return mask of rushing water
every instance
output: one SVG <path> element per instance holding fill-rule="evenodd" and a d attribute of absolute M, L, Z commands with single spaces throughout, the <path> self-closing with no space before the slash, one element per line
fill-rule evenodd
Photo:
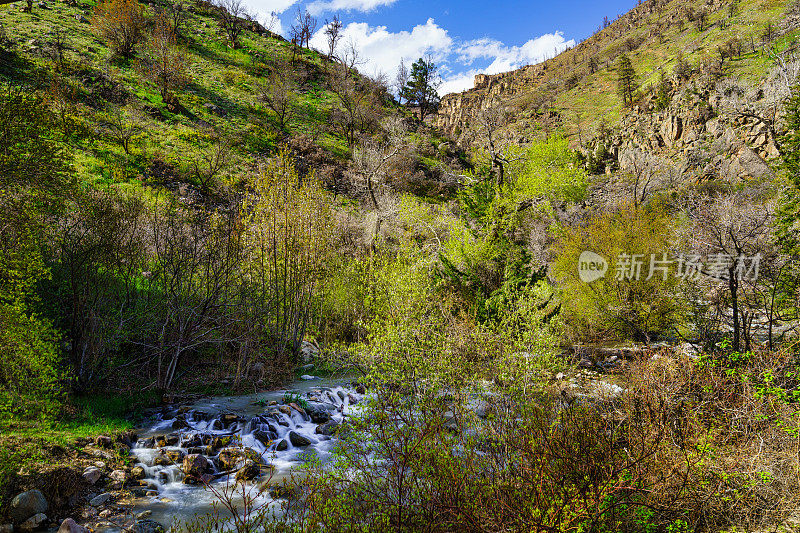
<path fill-rule="evenodd" d="M 293 469 L 314 457 L 325 463 L 330 457 L 337 438 L 331 435 L 336 427 L 356 411 L 363 397 L 363 389 L 340 381 L 314 379 L 296 383 L 292 389 L 244 396 L 209 398 L 162 412 L 147 427 L 140 430 L 140 439 L 131 452 L 144 472 L 144 495 L 135 500 L 134 512 L 151 511 L 149 518 L 167 527 L 176 519 L 185 520 L 212 509 L 213 493 L 200 484 L 191 484 L 196 478 L 186 477 L 183 458 L 195 454 L 201 455 L 200 465 L 208 464 L 204 471 L 206 481 L 220 488 L 234 483 L 235 472 L 245 464 L 247 457 L 237 457 L 241 452 L 260 455 L 262 476 L 248 483 L 258 483 L 267 478 L 272 486 L 290 475 Z M 260 497 L 265 504 L 278 504 L 265 490 Z"/>

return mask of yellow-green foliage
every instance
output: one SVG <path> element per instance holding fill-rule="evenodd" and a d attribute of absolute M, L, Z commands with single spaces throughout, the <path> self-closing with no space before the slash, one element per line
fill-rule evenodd
<path fill-rule="evenodd" d="M 516 175 L 514 186 L 516 196 L 521 199 L 539 199 L 543 198 L 556 201 L 579 202 L 585 198 L 587 185 L 587 178 L 585 170 L 577 164 L 574 153 L 569 147 L 569 142 L 564 136 L 554 135 L 543 141 L 535 142 L 525 150 L 523 157 L 513 170 Z"/>
<path fill-rule="evenodd" d="M 0 212 L 0 222 L 4 227 L 0 249 L 0 335 L 0 426 L 10 417 L 18 417 L 24 419 L 44 419 L 55 412 L 59 395 L 57 337 L 56 332 L 48 322 L 36 316 L 34 309 L 38 301 L 36 293 L 37 284 L 50 277 L 42 253 L 42 229 L 37 223 L 38 214 L 31 204 L 26 202 L 17 202 L 8 194 L 0 194 L 4 207 Z"/>
<path fill-rule="evenodd" d="M 553 267 L 553 272 L 558 281 L 562 293 L 565 319 L 573 334 L 583 338 L 612 334 L 624 339 L 645 340 L 652 334 L 666 331 L 680 320 L 680 309 L 675 293 L 678 280 L 673 270 L 665 279 L 659 270 L 649 280 L 651 254 L 661 260 L 662 254 L 671 252 L 676 222 L 662 205 L 654 204 L 649 206 L 629 207 L 593 217 L 585 227 L 565 228 L 553 251 L 556 257 Z M 609 268 L 605 276 L 589 284 L 580 279 L 578 273 L 579 257 L 585 250 L 596 253 L 608 260 Z M 620 254 L 639 255 L 642 263 L 638 279 L 618 273 Z"/>
<path fill-rule="evenodd" d="M 333 221 L 329 200 L 313 175 L 301 180 L 289 152 L 281 151 L 252 183 L 252 193 L 243 205 L 247 259 L 244 267 L 245 279 L 261 297 L 261 312 L 267 313 L 273 326 L 273 334 L 278 338 L 277 349 L 279 353 L 286 348 L 296 353 L 308 326 L 312 310 L 317 304 L 323 289 L 322 282 L 331 252 Z"/>

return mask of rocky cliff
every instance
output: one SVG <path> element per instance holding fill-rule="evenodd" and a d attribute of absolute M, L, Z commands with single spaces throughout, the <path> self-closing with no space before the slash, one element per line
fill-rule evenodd
<path fill-rule="evenodd" d="M 647 0 L 574 48 L 546 62 L 507 73 L 475 76 L 474 89 L 445 96 L 433 124 L 464 145 L 480 140 L 479 114 L 487 108 L 507 109 L 511 118 L 505 132 L 519 143 L 555 125 L 570 136 L 574 146 L 582 148 L 587 155 L 605 150 L 613 156 L 615 168 L 630 170 L 632 153 L 644 153 L 672 162 L 680 175 L 690 172 L 698 178 L 759 178 L 772 174 L 767 162 L 779 156 L 780 102 L 788 93 L 788 79 L 797 77 L 796 55 L 800 10 L 798 2 L 783 0 L 725 1 Z M 615 59 L 622 53 L 629 55 L 637 72 L 638 99 L 634 107 L 624 107 L 616 93 Z"/>

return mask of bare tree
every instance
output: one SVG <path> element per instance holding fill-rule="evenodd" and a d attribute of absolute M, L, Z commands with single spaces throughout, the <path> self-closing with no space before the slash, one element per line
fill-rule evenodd
<path fill-rule="evenodd" d="M 495 107 L 489 107 L 480 112 L 477 119 L 478 129 L 477 133 L 483 137 L 483 143 L 487 152 L 495 182 L 498 188 L 502 187 L 505 183 L 505 177 L 506 167 L 518 159 L 513 157 L 509 153 L 509 149 L 513 144 L 508 137 L 502 135 L 502 129 L 509 124 L 510 110 Z"/>
<path fill-rule="evenodd" d="M 170 92 L 181 87 L 186 83 L 187 57 L 176 44 L 176 34 L 170 21 L 163 13 L 156 16 L 151 37 L 147 44 L 144 56 L 140 63 L 140 67 L 145 76 L 153 80 L 159 88 L 163 102 L 172 102 L 175 98 Z"/>
<path fill-rule="evenodd" d="M 292 111 L 297 98 L 297 85 L 292 77 L 292 70 L 290 66 L 282 63 L 278 63 L 269 76 L 268 81 L 261 95 L 261 99 L 273 112 L 278 120 L 281 131 L 285 131 L 292 114 Z"/>
<path fill-rule="evenodd" d="M 324 32 L 328 48 L 328 59 L 332 59 L 339 41 L 341 39 L 343 24 L 338 15 L 335 15 L 332 20 L 326 22 L 326 26 Z"/>
<path fill-rule="evenodd" d="M 362 63 L 354 43 L 350 42 L 339 56 L 329 78 L 329 87 L 336 97 L 339 106 L 331 112 L 331 120 L 334 125 L 344 136 L 350 148 L 354 148 L 359 134 L 373 130 L 377 125 L 380 113 L 378 102 L 376 102 L 376 92 L 369 80 L 358 75 L 355 66 Z"/>
<path fill-rule="evenodd" d="M 280 20 L 277 12 L 273 11 L 270 14 L 269 18 L 266 19 L 264 25 L 265 28 L 268 32 L 273 33 L 275 28 L 278 24 Z"/>
<path fill-rule="evenodd" d="M 211 188 L 216 177 L 226 169 L 230 162 L 231 156 L 231 144 L 229 139 L 219 135 L 213 135 L 210 143 L 197 160 L 192 163 L 193 173 L 203 191 L 206 192 Z"/>
<path fill-rule="evenodd" d="M 51 38 L 47 46 L 47 50 L 53 61 L 59 70 L 64 70 L 65 52 L 69 47 L 69 41 L 67 32 L 62 28 L 56 28 L 51 34 Z"/>
<path fill-rule="evenodd" d="M 405 135 L 406 129 L 400 117 L 393 117 L 384 121 L 385 135 L 380 139 L 363 139 L 355 148 L 353 154 L 352 169 L 365 183 L 373 208 L 377 210 L 379 206 L 375 190 L 377 184 L 381 182 L 385 176 L 387 165 L 406 148 Z"/>
<path fill-rule="evenodd" d="M 744 350 L 750 350 L 750 328 L 752 324 L 754 302 L 747 302 L 743 289 L 748 281 L 752 281 L 748 275 L 754 266 L 753 258 L 758 257 L 759 261 L 772 236 L 773 207 L 759 198 L 752 192 L 739 192 L 716 198 L 693 197 L 689 200 L 687 212 L 694 222 L 690 239 L 693 249 L 709 258 L 704 273 L 717 283 L 716 293 L 721 295 L 718 300 L 721 314 L 726 314 L 725 309 L 730 308 L 733 335 L 732 349 L 739 352 L 744 338 Z"/>
<path fill-rule="evenodd" d="M 402 101 L 402 93 L 409 80 L 410 74 L 409 70 L 405 64 L 404 59 L 401 58 L 401 62 L 398 66 L 394 82 L 394 88 L 397 93 L 401 103 Z"/>
<path fill-rule="evenodd" d="M 235 293 L 243 249 L 241 241 L 242 228 L 233 208 L 228 215 L 211 212 L 189 212 L 175 204 L 154 206 L 151 226 L 152 246 L 156 260 L 150 282 L 158 299 L 155 316 L 149 318 L 150 328 L 155 334 L 143 344 L 152 355 L 157 369 L 157 386 L 162 390 L 170 390 L 177 376 L 177 371 L 183 360 L 191 356 L 197 357 L 203 347 L 228 345 L 236 340 L 231 334 L 239 317 Z"/>
<path fill-rule="evenodd" d="M 169 1 L 163 6 L 159 6 L 156 10 L 156 15 L 162 17 L 169 22 L 176 40 L 182 36 L 182 30 L 187 18 L 187 13 L 186 6 L 180 1 Z"/>
<path fill-rule="evenodd" d="M 102 124 L 108 137 L 122 147 L 126 155 L 130 153 L 131 145 L 133 141 L 144 129 L 138 114 L 128 115 L 121 108 L 108 113 L 103 117 Z"/>
<path fill-rule="evenodd" d="M 298 7 L 295 22 L 292 28 L 292 33 L 297 39 L 298 45 L 308 47 L 310 39 L 317 28 L 318 23 L 317 19 L 310 14 L 308 10 L 303 10 Z"/>
<path fill-rule="evenodd" d="M 231 47 L 238 50 L 240 44 L 239 38 L 243 32 L 250 17 L 243 0 L 214 0 L 214 4 L 218 11 L 218 21 L 220 28 L 226 36 Z"/>

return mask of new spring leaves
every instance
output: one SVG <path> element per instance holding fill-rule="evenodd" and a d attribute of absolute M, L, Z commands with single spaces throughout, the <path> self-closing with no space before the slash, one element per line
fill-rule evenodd
<path fill-rule="evenodd" d="M 666 253 L 645 255 L 621 253 L 617 256 L 614 268 L 615 280 L 649 280 L 655 277 L 665 280 L 671 275 L 684 280 L 696 280 L 703 276 L 718 279 L 727 279 L 731 274 L 742 280 L 754 280 L 758 278 L 761 255 L 749 256 L 741 255 L 737 257 L 721 253 L 711 255 L 704 261 L 700 255 L 682 254 L 675 256 Z M 605 277 L 609 271 L 609 263 L 604 257 L 590 251 L 583 251 L 578 260 L 578 274 L 582 282 L 589 283 Z"/>

